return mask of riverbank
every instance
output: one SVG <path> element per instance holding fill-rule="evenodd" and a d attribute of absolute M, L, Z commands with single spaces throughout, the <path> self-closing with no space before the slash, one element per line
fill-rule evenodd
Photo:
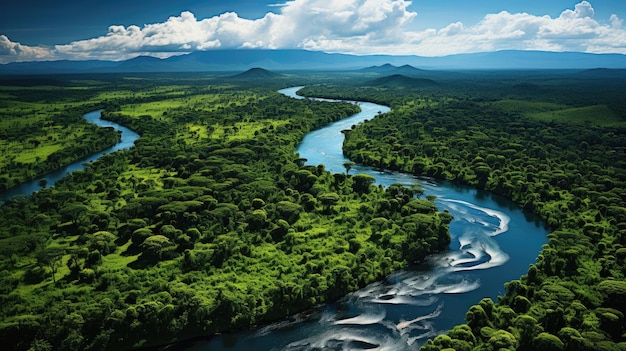
<path fill-rule="evenodd" d="M 618 348 L 623 339 L 615 330 L 624 330 L 624 321 L 621 316 L 610 321 L 602 316 L 600 323 L 594 318 L 607 312 L 620 316 L 626 312 L 623 305 L 616 302 L 623 294 L 605 290 L 623 279 L 623 230 L 626 219 L 623 192 L 626 168 L 618 155 L 626 142 L 623 129 L 603 126 L 601 121 L 581 127 L 576 120 L 545 121 L 525 112 L 524 105 L 508 99 L 498 87 L 477 87 L 482 99 L 468 100 L 466 94 L 452 89 L 443 96 L 430 95 L 426 100 L 413 93 L 397 91 L 393 98 L 398 108 L 365 126 L 353 129 L 348 135 L 345 151 L 353 160 L 383 168 L 397 169 L 468 184 L 506 196 L 527 210 L 538 213 L 550 227 L 549 241 L 528 270 L 506 285 L 497 305 L 482 301 L 469 309 L 467 324 L 435 339 L 424 350 L 441 350 L 451 345 L 455 348 L 488 346 L 492 341 L 507 339 L 508 348 L 542 349 L 581 348 L 593 349 Z M 550 87 L 552 100 L 566 102 L 572 100 L 567 86 Z M 585 90 L 594 101 L 603 99 L 595 93 L 595 82 L 577 82 L 577 94 Z M 467 344 L 468 338 L 473 339 L 468 332 L 475 336 L 477 341 Z M 345 88 L 336 93 L 346 99 Z M 530 333 L 521 324 L 535 328 Z M 369 93 L 375 96 L 378 92 L 370 88 Z M 368 95 L 364 87 L 359 94 Z M 324 96 L 334 96 L 327 91 Z"/>

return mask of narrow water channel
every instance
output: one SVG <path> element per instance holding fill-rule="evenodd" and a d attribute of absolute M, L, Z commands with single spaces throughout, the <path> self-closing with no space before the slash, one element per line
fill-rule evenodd
<path fill-rule="evenodd" d="M 450 226 L 452 241 L 449 251 L 431 256 L 421 266 L 401 271 L 348 295 L 336 303 L 327 304 L 314 313 L 315 318 L 293 318 L 267 326 L 258 330 L 214 337 L 209 341 L 198 342 L 184 350 L 189 351 L 227 350 L 231 351 L 318 350 L 388 350 L 401 351 L 418 350 L 428 339 L 445 332 L 455 325 L 464 323 L 465 312 L 485 296 L 497 301 L 497 295 L 502 295 L 504 283 L 524 275 L 546 241 L 547 228 L 535 215 L 524 212 L 513 202 L 490 193 L 451 183 L 420 179 L 407 174 L 378 171 L 372 168 L 355 165 L 349 173 L 353 174 L 364 173 L 374 176 L 378 184 L 385 186 L 395 183 L 408 184 L 420 183 L 428 195 L 435 195 L 438 210 L 447 210 L 455 217 Z M 343 130 L 389 111 L 389 107 L 365 102 L 356 102 L 361 108 L 362 112 L 307 134 L 296 151 L 312 165 L 324 164 L 326 169 L 332 172 L 345 172 L 343 163 L 348 161 L 342 153 Z M 294 87 L 278 91 L 293 98 L 302 98 L 295 93 L 302 87 Z"/>
<path fill-rule="evenodd" d="M 69 165 L 56 170 L 40 178 L 23 183 L 4 192 L 0 192 L 0 205 L 4 202 L 16 196 L 25 195 L 29 195 L 41 189 L 39 182 L 40 179 L 45 179 L 48 186 L 52 186 L 59 180 L 68 174 L 75 171 L 84 169 L 86 164 L 94 161 L 106 154 L 121 150 L 130 148 L 139 137 L 139 135 L 130 129 L 113 122 L 108 121 L 101 119 L 101 110 L 97 110 L 85 114 L 83 117 L 89 122 L 101 127 L 109 127 L 113 128 L 117 131 L 121 132 L 121 140 L 115 145 L 107 149 L 80 159 Z"/>

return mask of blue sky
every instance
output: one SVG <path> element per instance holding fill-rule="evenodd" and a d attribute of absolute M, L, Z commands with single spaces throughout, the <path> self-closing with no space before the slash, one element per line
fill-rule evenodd
<path fill-rule="evenodd" d="M 626 8 L 622 0 L 589 0 L 585 1 L 533 0 L 294 0 L 287 1 L 217 0 L 105 0 L 48 0 L 19 0 L 4 4 L 0 16 L 0 62 L 64 59 L 96 59 L 119 60 L 141 55 L 164 57 L 199 50 L 212 50 L 224 48 L 297 48 L 359 54 L 409 54 L 432 56 L 511 49 L 611 53 L 626 53 Z"/>

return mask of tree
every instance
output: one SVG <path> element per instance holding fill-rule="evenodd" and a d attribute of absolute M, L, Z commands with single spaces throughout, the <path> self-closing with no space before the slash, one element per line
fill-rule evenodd
<path fill-rule="evenodd" d="M 388 224 L 388 220 L 386 218 L 382 217 L 377 217 L 372 219 L 369 223 L 372 231 L 372 236 L 375 237 L 379 237 L 381 232 L 385 229 L 386 229 Z"/>
<path fill-rule="evenodd" d="M 528 315 L 522 315 L 517 317 L 513 322 L 515 329 L 519 334 L 517 334 L 518 338 L 520 341 L 520 347 L 530 348 L 531 344 L 533 340 L 537 335 L 543 331 L 543 328 L 541 327 L 536 319 Z"/>
<path fill-rule="evenodd" d="M 170 239 L 163 235 L 154 235 L 145 239 L 141 246 L 144 250 L 144 253 L 146 253 L 150 256 L 158 258 L 160 261 L 163 257 L 163 254 L 175 247 L 175 244 L 170 241 Z"/>
<path fill-rule="evenodd" d="M 353 177 L 354 184 L 353 182 L 353 188 L 355 192 L 360 193 L 368 193 L 370 185 L 371 185 L 375 182 L 375 178 L 373 176 L 366 174 L 358 174 Z"/>
<path fill-rule="evenodd" d="M 265 211 L 261 209 L 256 209 L 250 214 L 249 214 L 247 219 L 249 228 L 253 231 L 257 231 L 264 228 L 266 225 L 267 219 L 267 215 Z"/>
<path fill-rule="evenodd" d="M 598 284 L 597 288 L 603 298 L 603 301 L 605 306 L 614 308 L 621 311 L 626 311 L 626 282 L 622 281 L 614 280 L 604 280 Z"/>
<path fill-rule="evenodd" d="M 467 342 L 471 345 L 474 345 L 476 342 L 476 338 L 472 332 L 471 328 L 466 324 L 462 324 L 462 325 L 455 326 L 448 334 L 449 334 L 451 338 L 458 340 L 462 340 Z"/>
<path fill-rule="evenodd" d="M 305 158 L 299 158 L 294 161 L 299 167 L 301 167 L 305 165 L 305 164 L 308 160 Z"/>
<path fill-rule="evenodd" d="M 328 214 L 332 213 L 332 206 L 336 205 L 339 202 L 340 198 L 338 194 L 333 192 L 331 193 L 326 193 L 320 194 L 317 199 L 321 202 L 324 207 L 324 212 Z"/>
<path fill-rule="evenodd" d="M 257 210 L 262 208 L 266 204 L 265 201 L 259 198 L 254 198 L 252 201 L 252 205 L 253 209 Z"/>
<path fill-rule="evenodd" d="M 63 256 L 65 254 L 65 250 L 60 248 L 48 248 L 41 251 L 37 254 L 37 260 L 40 265 L 45 265 L 51 269 L 51 276 L 53 280 L 53 283 L 56 283 L 56 279 L 55 275 L 58 269 L 61 265 Z"/>
<path fill-rule="evenodd" d="M 288 201 L 279 201 L 276 205 L 276 210 L 281 218 L 288 222 L 289 224 L 293 224 L 298 220 L 301 209 L 301 206 L 292 202 Z"/>
<path fill-rule="evenodd" d="M 276 224 L 275 228 L 271 230 L 270 235 L 271 235 L 274 242 L 279 242 L 283 240 L 288 231 L 290 227 L 289 223 L 283 219 L 279 219 L 276 223 Z"/>
<path fill-rule="evenodd" d="M 88 207 L 81 203 L 74 202 L 76 203 L 66 204 L 60 211 L 62 215 L 66 220 L 71 220 L 72 224 L 76 224 L 88 210 Z"/>
<path fill-rule="evenodd" d="M 36 339 L 32 341 L 31 346 L 28 350 L 29 351 L 51 351 L 54 349 L 52 345 L 47 341 L 42 339 Z"/>
<path fill-rule="evenodd" d="M 116 236 L 110 232 L 104 231 L 99 231 L 89 235 L 88 246 L 90 250 L 98 250 L 102 255 L 106 255 L 110 253 L 115 250 L 115 243 Z"/>
<path fill-rule="evenodd" d="M 517 345 L 517 341 L 515 337 L 510 333 L 504 330 L 497 330 L 488 340 L 489 345 L 491 346 L 493 350 L 515 350 Z"/>
<path fill-rule="evenodd" d="M 350 174 L 349 173 L 349 172 L 355 164 L 354 162 L 350 161 L 346 162 L 344 162 L 343 165 L 345 167 L 346 171 L 346 175 Z"/>
<path fill-rule="evenodd" d="M 132 241 L 134 246 L 139 246 L 149 237 L 153 235 L 153 231 L 149 228 L 141 228 L 134 230 L 131 236 Z"/>
<path fill-rule="evenodd" d="M 312 194 L 306 193 L 301 195 L 300 200 L 305 210 L 305 211 L 310 212 L 314 210 L 316 206 L 317 202 L 316 198 L 311 195 Z"/>
<path fill-rule="evenodd" d="M 534 347 L 538 350 L 552 350 L 556 351 L 563 350 L 565 345 L 557 336 L 544 332 L 543 332 L 533 339 L 533 343 Z"/>
<path fill-rule="evenodd" d="M 486 314 L 483 308 L 479 305 L 473 305 L 466 314 L 467 325 L 469 325 L 474 332 L 479 331 L 483 327 L 488 326 L 490 323 L 489 319 Z"/>

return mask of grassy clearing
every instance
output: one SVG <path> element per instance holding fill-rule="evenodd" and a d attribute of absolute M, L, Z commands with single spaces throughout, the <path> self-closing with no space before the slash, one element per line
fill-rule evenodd
<path fill-rule="evenodd" d="M 529 117 L 539 120 L 581 124 L 589 123 L 597 125 L 609 126 L 626 124 L 626 121 L 617 113 L 606 105 L 596 105 L 581 107 L 573 107 L 565 105 L 553 103 L 537 101 L 507 100 L 500 100 L 491 105 L 507 112 L 517 112 Z"/>
<path fill-rule="evenodd" d="M 546 121 L 555 121 L 580 124 L 589 123 L 606 126 L 618 125 L 622 125 L 626 124 L 626 121 L 606 105 L 596 105 L 577 108 L 571 108 L 554 111 L 533 113 L 529 114 L 533 118 Z"/>
<path fill-rule="evenodd" d="M 525 114 L 539 113 L 544 112 L 548 112 L 566 109 L 568 106 L 560 104 L 551 103 L 547 102 L 533 101 L 513 100 L 501 100 L 493 103 L 492 106 L 493 106 L 508 112 L 517 112 Z"/>
<path fill-rule="evenodd" d="M 80 103 L 53 103 L 16 101 L 10 94 L 5 94 L 7 100 L 0 98 L 4 104 L 0 106 L 0 133 L 6 137 L 0 148 L 0 164 L 5 165 L 12 161 L 27 164 L 31 164 L 44 160 L 51 154 L 69 145 L 76 144 L 76 141 L 85 135 L 84 126 L 80 125 L 71 125 L 64 128 L 53 126 L 55 119 L 64 108 L 78 106 Z M 35 87 L 26 89 L 35 90 L 57 90 L 58 87 Z M 10 87 L 2 87 L 3 90 L 11 90 Z"/>
<path fill-rule="evenodd" d="M 136 99 L 158 97 L 158 101 L 126 104 L 122 106 L 120 113 L 135 118 L 140 116 L 149 115 L 157 119 L 171 121 L 168 117 L 168 112 L 177 109 L 185 108 L 204 113 L 216 111 L 221 108 L 240 106 L 258 101 L 262 99 L 253 94 L 234 100 L 232 95 L 213 92 L 207 86 L 207 92 L 199 91 L 190 92 L 188 87 L 164 87 L 142 92 L 120 91 L 99 94 L 97 98 L 101 100 L 131 98 Z"/>
<path fill-rule="evenodd" d="M 56 127 L 54 128 L 48 128 L 45 134 L 38 136 L 32 136 L 24 140 L 7 140 L 0 148 L 0 164 L 4 164 L 13 161 L 25 164 L 29 164 L 39 162 L 46 159 L 49 155 L 55 152 L 73 144 L 86 135 L 85 129 L 81 126 L 71 126 L 64 129 Z M 30 123 L 31 126 L 37 125 Z"/>
<path fill-rule="evenodd" d="M 103 264 L 107 269 L 111 271 L 115 271 L 126 268 L 131 263 L 136 261 L 141 254 L 131 255 L 122 255 L 131 245 L 130 239 L 126 244 L 117 248 L 116 252 L 105 256 L 102 258 Z"/>
<path fill-rule="evenodd" d="M 230 141 L 235 140 L 246 140 L 255 138 L 255 133 L 268 129 L 272 129 L 278 127 L 288 124 L 291 121 L 285 120 L 262 120 L 264 121 L 250 122 L 237 122 L 234 127 L 229 126 L 215 125 L 213 126 L 213 130 L 210 136 L 211 139 L 220 139 L 225 138 Z M 202 135 L 208 135 L 207 128 L 202 126 L 190 126 L 189 129 L 193 134 L 198 135 L 202 138 Z M 191 140 L 187 138 L 186 140 Z"/>
<path fill-rule="evenodd" d="M 148 115 L 158 119 L 166 113 L 170 109 L 171 109 L 183 106 L 186 103 L 182 100 L 173 100 L 169 99 L 171 100 L 166 100 L 154 102 L 124 105 L 121 112 L 126 115 L 136 118 L 141 116 Z"/>
<path fill-rule="evenodd" d="M 164 97 L 170 97 L 183 96 L 187 87 L 183 86 L 163 86 L 161 87 L 156 87 L 152 89 L 140 91 L 126 90 L 121 89 L 119 90 L 101 92 L 94 97 L 94 100 L 100 101 L 110 99 L 114 99 L 137 98 L 137 99 L 155 96 Z"/>
<path fill-rule="evenodd" d="M 26 149 L 22 149 L 21 151 L 15 159 L 15 161 L 22 163 L 33 163 L 38 162 L 47 158 L 51 154 L 63 148 L 62 144 L 53 144 L 47 145 L 40 146 L 36 148 Z M 15 147 L 20 147 L 25 145 L 19 144 L 12 146 Z"/>
<path fill-rule="evenodd" d="M 205 111 L 215 110 L 216 108 L 224 106 L 224 104 L 219 102 L 219 96 L 211 95 L 198 95 L 200 96 L 182 97 L 178 97 L 170 98 L 153 102 L 130 104 L 122 106 L 121 113 L 135 118 L 144 115 L 149 115 L 155 118 L 160 118 L 167 119 L 167 112 L 170 110 L 185 107 L 191 107 L 195 109 L 201 109 Z"/>

